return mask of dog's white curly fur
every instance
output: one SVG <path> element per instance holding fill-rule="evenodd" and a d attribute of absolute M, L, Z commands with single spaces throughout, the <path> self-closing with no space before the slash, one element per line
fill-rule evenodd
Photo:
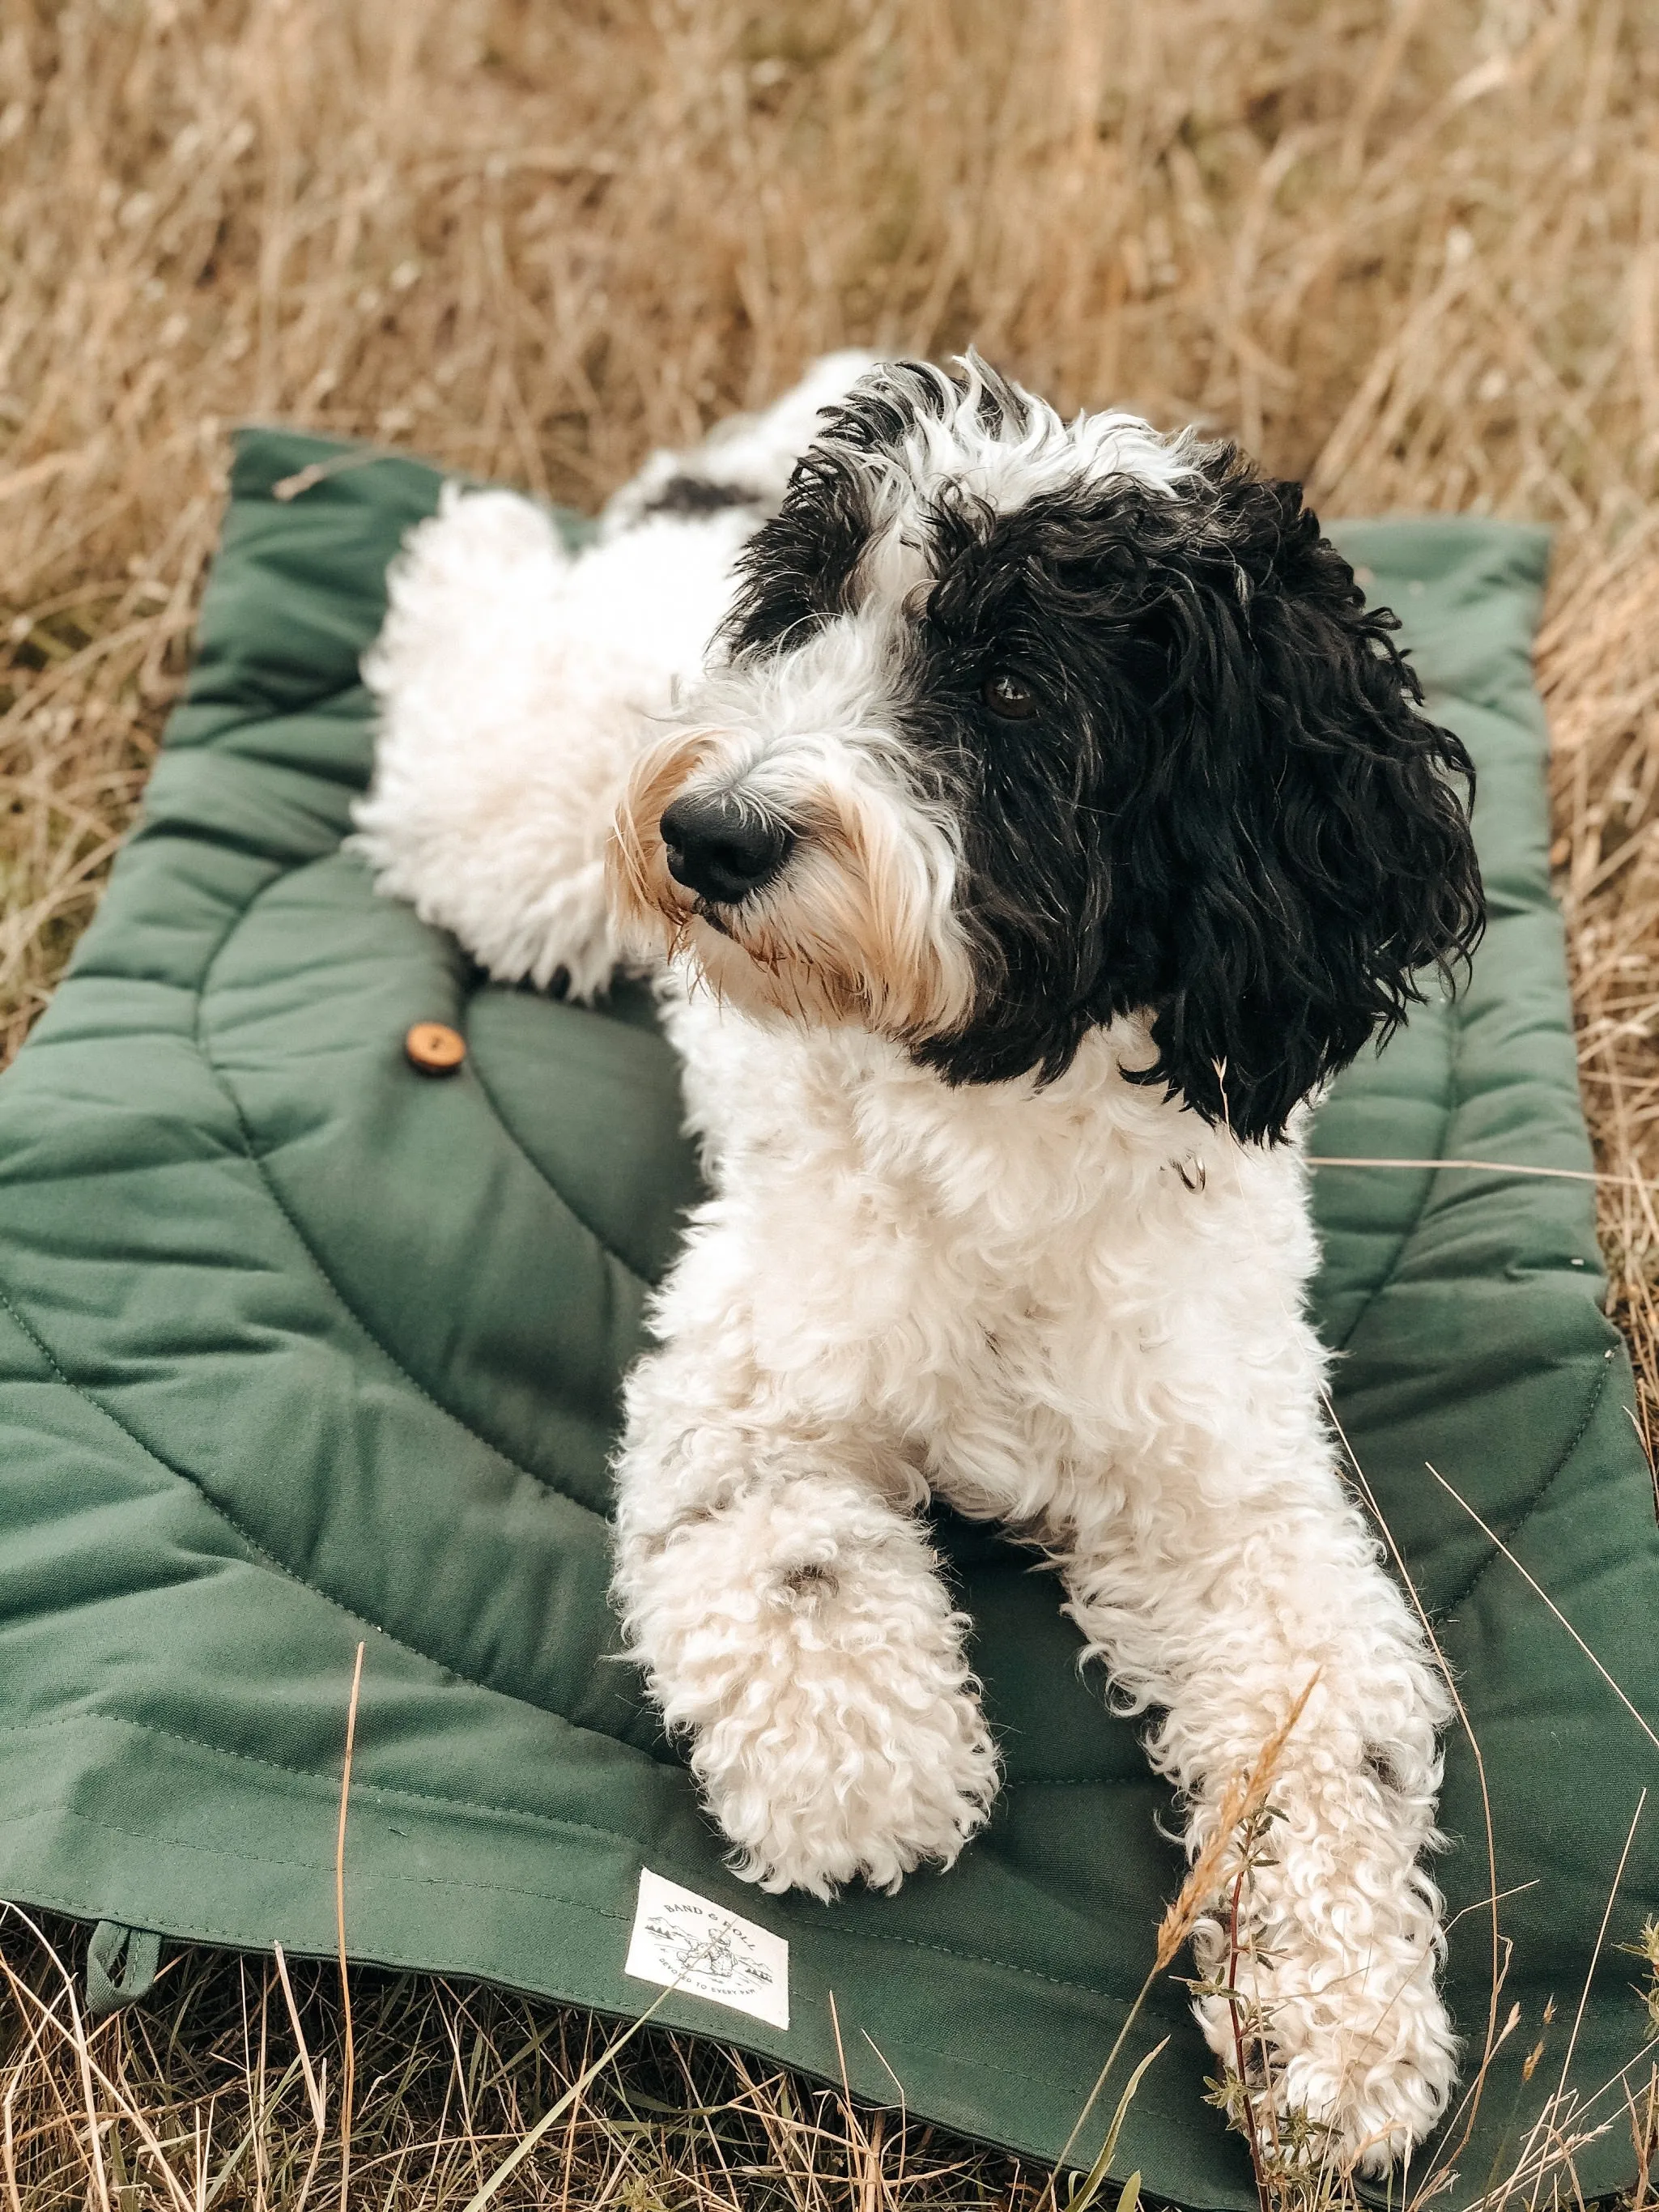
<path fill-rule="evenodd" d="M 1211 1834 L 1224 1794 L 1313 1683 L 1275 1786 L 1272 1855 L 1254 1876 L 1244 1984 L 1267 2021 L 1281 2101 L 1331 2125 L 1343 2154 L 1375 2170 L 1405 2152 L 1437 2118 L 1454 2077 L 1455 2045 L 1437 1988 L 1440 1901 L 1427 1873 L 1448 1700 L 1410 1611 L 1341 1479 L 1322 1401 L 1326 1362 L 1303 1309 L 1316 1254 L 1299 1146 L 1246 1145 L 1118 1073 L 1152 1057 L 1139 1019 L 1097 1029 L 1060 1079 L 950 1086 L 880 1030 L 853 1020 L 787 1020 L 730 988 L 733 950 L 690 921 L 661 992 L 714 1188 L 654 1306 L 658 1346 L 631 1375 L 618 1475 L 617 1588 L 631 1644 L 747 1877 L 822 1895 L 857 1877 L 889 1887 L 925 1860 L 949 1864 L 988 1814 L 999 1771 L 955 1612 L 915 1510 L 931 1494 L 1032 1537 L 1059 1563 L 1071 1613 L 1124 1711 L 1155 1710 L 1148 1753 L 1181 1793 L 1189 1853 Z M 597 547 L 571 558 L 534 507 L 507 494 L 449 492 L 393 571 L 389 621 L 367 668 L 381 707 L 380 750 L 356 842 L 381 885 L 450 930 L 495 974 L 600 991 L 620 955 L 602 871 L 613 815 L 653 742 L 691 726 L 732 774 L 854 785 L 860 836 L 908 806 L 917 932 L 933 945 L 935 993 L 950 999 L 951 836 L 882 764 L 881 662 L 847 638 L 786 657 L 764 696 L 695 690 L 757 508 L 649 512 L 683 466 L 775 501 L 816 415 L 866 364 L 842 355 L 785 401 L 691 457 L 658 457 L 613 505 Z M 1005 502 L 1109 446 L 1112 466 L 1176 484 L 1182 449 L 1121 416 L 1066 427 L 1041 410 L 1022 457 L 970 425 L 933 426 L 892 502 L 891 599 L 909 590 L 902 510 L 927 472 L 956 472 Z M 1198 2006 L 1212 2047 L 1233 2059 L 1228 2007 L 1212 1995 Z M 711 948 L 727 962 L 720 994 L 696 985 Z M 1224 1956 L 1215 1919 L 1196 1941 L 1206 1971 Z M 856 734 L 823 756 L 826 726 Z"/>

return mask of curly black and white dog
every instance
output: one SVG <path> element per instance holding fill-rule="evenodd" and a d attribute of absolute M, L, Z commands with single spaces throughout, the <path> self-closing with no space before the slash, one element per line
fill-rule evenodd
<path fill-rule="evenodd" d="M 895 1884 L 921 1861 L 951 1863 L 988 1814 L 999 1772 L 956 1612 L 916 1510 L 933 1494 L 1036 1540 L 1059 1565 L 1071 1613 L 1125 1710 L 1156 1709 L 1147 1750 L 1181 1793 L 1190 1850 L 1311 1680 L 1276 1786 L 1273 1858 L 1255 1876 L 1247 1978 L 1269 2024 L 1279 2099 L 1328 2124 L 1344 2156 L 1381 2167 L 1431 2126 L 1453 2082 L 1454 2043 L 1436 1986 L 1440 1901 L 1428 1873 L 1446 1698 L 1414 1618 L 1340 1477 L 1304 1291 L 1316 1255 L 1298 1141 L 1303 1103 L 1474 945 L 1483 906 L 1462 793 L 1471 769 L 1459 741 L 1423 715 L 1413 673 L 1292 484 L 1264 480 L 1231 449 L 1108 411 L 1067 422 L 970 356 L 959 373 L 837 356 L 773 410 L 681 456 L 659 455 L 609 509 L 596 547 L 570 557 L 536 507 L 505 493 L 453 494 L 410 541 L 369 675 L 383 708 L 378 765 L 357 839 L 383 887 L 447 927 L 493 972 L 592 994 L 648 938 L 714 1188 L 653 1309 L 657 1346 L 632 1373 L 618 1469 L 617 1589 L 631 1644 L 744 1873 L 771 1888 Z M 1214 2048 L 1232 2055 L 1224 2006 L 1200 2007 Z"/>

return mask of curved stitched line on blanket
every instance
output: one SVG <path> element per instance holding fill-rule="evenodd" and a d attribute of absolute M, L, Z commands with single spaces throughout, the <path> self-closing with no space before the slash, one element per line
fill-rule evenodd
<path fill-rule="evenodd" d="M 64 1368 L 3 1283 L 0 1279 L 0 1304 L 42 1358 L 55 1379 L 94 1410 L 138 1450 L 174 1480 L 186 1484 L 210 1512 L 224 1523 L 253 1557 L 311 1595 L 315 1595 L 357 1629 L 368 1627 L 394 1648 L 454 1680 L 515 1705 L 527 1705 L 606 1743 L 637 1752 L 658 1767 L 671 1769 L 679 1764 L 564 1716 L 477 1677 L 399 1638 L 360 1608 L 349 1605 L 323 1587 L 303 1577 L 250 1533 L 198 1478 L 155 1449 L 88 1387 L 73 1377 Z"/>
<path fill-rule="evenodd" d="M 317 1596 L 356 1626 L 368 1626 L 384 1638 L 390 1645 L 490 1696 L 501 1697 L 514 1704 L 526 1702 L 438 1661 L 387 1631 L 365 1613 L 351 1608 L 324 1589 L 304 1580 L 240 1527 L 234 1516 L 186 1471 L 173 1465 L 128 1427 L 112 1409 L 67 1372 L 0 1281 L 0 1303 L 43 1358 L 57 1380 L 90 1406 L 148 1458 L 176 1480 L 186 1482 L 216 1516 L 226 1523 L 252 1553 L 299 1587 Z M 918 1938 L 854 1927 L 842 1932 L 857 1939 L 889 1943 L 993 1966 L 1054 1986 L 1073 1989 L 1121 2004 L 1126 2001 L 1120 1991 L 1045 1973 L 1041 1970 L 988 1954 L 971 1952 Z M 521 1810 L 480 1806 L 474 1801 L 433 1796 L 428 1802 L 488 1813 L 500 1809 L 533 1824 L 582 1829 L 642 1850 L 641 1838 L 630 1833 Z M 202 1741 L 198 1747 L 218 1755 L 293 1773 L 303 1772 Z M 100 1714 L 98 1720 L 112 1720 L 150 1734 L 168 1735 L 173 1732 L 149 1730 L 143 1723 L 127 1721 L 124 1716 Z M 420 1797 L 420 1794 L 371 1784 L 377 1795 Z M 117 1829 L 82 1812 L 74 1816 L 117 1833 L 141 1833 Z M 600 1734 L 574 1721 L 565 1723 L 586 1734 Z M 504 1887 L 481 1883 L 451 1885 L 466 1887 Z M 1134 1782 L 1139 1778 L 1109 1778 L 1102 1781 Z M 179 1736 L 180 1742 L 197 1743 L 199 1740 Z M 602 1740 L 615 1743 L 621 1740 L 606 1736 Z"/>
<path fill-rule="evenodd" d="M 192 1041 L 205 1066 L 232 1108 L 248 1159 L 319 1276 L 347 1317 L 422 1399 L 517 1473 L 600 1521 L 607 1519 L 560 1483 L 526 1466 L 511 1452 L 437 1397 L 385 1342 L 343 1292 L 282 1193 L 259 1152 L 236 1092 L 216 1061 L 203 1034 L 205 1007 L 212 972 L 239 928 L 265 894 L 305 870 L 338 858 L 338 847 L 330 853 L 283 870 L 264 884 L 240 908 L 204 966 L 197 988 Z M 600 1250 L 637 1282 L 633 1271 L 596 1237 Z M 571 1209 L 566 1207 L 578 1227 L 591 1234 Z M 561 1195 L 549 1184 L 556 1199 Z"/>
<path fill-rule="evenodd" d="M 381 1353 L 426 1401 L 508 1465 L 544 1487 L 555 1488 L 471 1426 L 464 1419 L 437 1401 L 383 1344 L 356 1313 L 329 1275 L 297 1222 L 294 1219 L 253 1146 L 251 1133 L 234 1091 L 214 1062 L 203 1041 L 200 1030 L 209 981 L 217 961 L 254 905 L 265 893 L 306 868 L 318 866 L 337 856 L 338 849 L 286 867 L 274 863 L 276 870 L 239 908 L 225 927 L 203 969 L 196 991 L 196 1018 L 191 1036 L 204 1060 L 232 1106 L 251 1161 L 319 1273 L 344 1311 Z M 489 1694 L 502 1696 L 515 1703 L 533 1703 L 469 1674 L 399 1638 L 365 1613 L 351 1607 L 301 1575 L 257 1540 L 196 1477 L 163 1458 L 140 1438 L 112 1410 L 64 1373 L 50 1350 L 0 1286 L 0 1298 L 62 1381 L 82 1396 L 150 1457 L 177 1479 L 185 1480 L 250 1549 L 298 1586 L 319 1596 L 352 1621 L 370 1626 L 394 1646 Z M 642 1280 L 595 1234 L 594 1242 L 635 1280 Z M 595 1731 L 560 1714 L 567 1724 L 600 1736 L 605 1742 L 623 1742 L 604 1731 Z M 679 1767 L 679 1761 L 661 1759 L 653 1752 L 642 1751 L 656 1765 L 673 1769 Z M 544 1175 L 539 1178 L 585 1228 L 556 1188 Z M 1137 1783 L 1139 1778 L 1102 1778 L 1098 1786 Z M 536 1164 L 507 1131 L 507 1135 L 535 1172 Z M 465 1800 L 440 1799 L 434 1802 L 466 1804 Z M 1011 1781 L 1005 1787 L 1025 1786 L 1017 1781 Z M 568 1494 L 559 1489 L 557 1494 L 565 1498 Z M 570 1498 L 569 1502 L 580 1505 L 581 1501 Z M 582 1510 L 592 1512 L 593 1509 L 583 1506 Z"/>
<path fill-rule="evenodd" d="M 185 758 L 213 753 L 228 759 L 263 763 L 296 777 L 315 776 L 337 788 L 347 781 L 358 792 L 366 788 L 370 770 L 368 759 L 347 778 L 325 763 L 297 770 L 291 757 L 280 752 L 246 752 L 230 742 L 238 732 L 263 731 L 284 721 L 322 715 L 355 722 L 362 720 L 362 709 L 348 702 L 367 689 L 357 676 L 344 683 L 331 680 L 320 690 L 296 692 L 274 703 L 268 693 L 242 692 L 237 687 L 243 678 L 233 662 L 210 671 L 198 661 L 198 672 L 224 679 L 222 689 L 210 685 L 188 692 L 179 706 L 217 719 L 200 733 L 167 741 L 165 749 Z"/>
<path fill-rule="evenodd" d="M 531 1471 L 449 1408 L 441 1405 L 380 1341 L 341 1293 L 282 1198 L 257 1151 L 240 1102 L 206 1048 L 202 1031 L 207 991 L 212 971 L 230 941 L 264 893 L 306 869 L 337 857 L 337 846 L 328 853 L 287 865 L 266 861 L 275 870 L 236 910 L 228 921 L 203 968 L 196 989 L 192 1040 L 204 1064 L 232 1107 L 249 1158 L 317 1271 L 342 1308 L 368 1340 L 424 1399 L 507 1465 L 544 1487 L 557 1487 Z M 369 1627 L 393 1647 L 487 1695 L 501 1697 L 515 1705 L 531 1702 L 483 1681 L 403 1640 L 360 1609 L 352 1607 L 300 1575 L 249 1533 L 218 1499 L 210 1495 L 199 1480 L 154 1449 L 97 1396 L 70 1376 L 1 1282 L 0 1302 L 42 1357 L 55 1376 L 133 1443 L 141 1452 L 175 1480 L 185 1482 L 254 1555 L 295 1585 L 316 1596 L 355 1625 Z M 1068 1987 L 1120 2002 L 1125 2001 L 1116 1991 L 1043 1973 L 1038 1970 L 988 1954 L 957 1951 L 951 1947 L 871 1931 L 850 1931 L 867 1938 L 991 1966 L 1060 1987 Z M 636 1846 L 640 1839 L 627 1833 L 514 1808 L 479 1806 L 475 1801 L 434 1796 L 426 1802 L 526 1820 L 533 1823 L 581 1829 Z M 539 1169 L 503 1123 L 500 1123 L 510 1141 L 552 1194 L 605 1254 L 636 1282 L 644 1279 L 583 1220 L 556 1186 Z M 621 1743 L 623 1740 L 587 1728 L 562 1715 L 556 1717 L 583 1733 L 600 1735 L 604 1741 Z M 246 1759 L 250 1756 L 203 1742 L 198 1747 L 221 1756 Z M 678 1762 L 658 1760 L 653 1753 L 641 1751 L 654 1765 L 677 1767 Z M 1101 1787 L 1133 1778 L 1103 1778 Z M 421 1802 L 421 1792 L 395 1792 L 398 1794 Z M 383 1795 L 392 1796 L 395 1791 L 372 1785 Z M 276 1766 L 276 1762 L 252 1760 L 255 1765 Z M 198 1740 L 180 1736 L 178 1741 L 194 1743 Z M 144 1723 L 126 1723 L 142 1730 Z M 277 1769 L 299 1774 L 302 1770 Z M 166 1735 L 166 1731 L 146 1730 L 149 1733 Z M 122 1716 L 104 1716 L 119 1721 Z"/>
<path fill-rule="evenodd" d="M 1380 1279 L 1371 1286 L 1336 1350 L 1346 1353 L 1380 1297 L 1392 1285 L 1426 1213 L 1438 1170 L 1437 1167 L 1425 1174 L 1422 1191 L 1410 1221 L 1400 1238 Z M 1447 1074 L 1447 1102 L 1442 1118 L 1436 1158 L 1444 1158 L 1445 1140 L 1460 1103 L 1457 1085 L 1458 1071 L 1462 1055 L 1463 1028 L 1460 1000 L 1455 997 L 1448 1002 L 1451 1034 L 1451 1052 Z"/>
<path fill-rule="evenodd" d="M 647 1291 L 655 1287 L 652 1279 L 630 1265 L 585 1217 L 578 1207 L 529 1152 L 502 1114 L 477 1058 L 472 1058 L 471 1075 L 495 1120 L 496 1126 L 524 1164 L 570 1216 L 587 1232 L 599 1249 Z"/>
<path fill-rule="evenodd" d="M 1605 1358 L 1582 1419 L 1557 1462 L 1540 1484 L 1509 1530 L 1498 1530 L 1504 1542 L 1510 1550 L 1543 1504 L 1547 1496 L 1576 1454 L 1589 1431 L 1606 1389 L 1613 1363 Z M 1502 1555 L 1496 1547 L 1489 1547 L 1463 1585 L 1436 1608 L 1441 1618 L 1445 1619 L 1468 1601 L 1492 1566 Z"/>
<path fill-rule="evenodd" d="M 527 1468 L 434 1398 L 377 1339 L 340 1294 L 286 1207 L 255 1152 L 240 1106 L 202 1043 L 201 1022 L 208 981 L 219 958 L 255 903 L 269 890 L 299 872 L 337 856 L 338 848 L 295 864 L 268 863 L 272 871 L 230 917 L 203 966 L 196 988 L 191 1039 L 205 1066 L 230 1104 L 251 1162 L 319 1274 L 351 1321 L 422 1399 L 516 1472 L 599 1519 L 605 1517 Z M 200 1479 L 155 1450 L 97 1396 L 68 1375 L 43 1339 L 0 1282 L 0 1300 L 58 1379 L 97 1410 L 143 1452 L 176 1479 L 186 1482 L 208 1507 L 258 1556 L 299 1587 L 318 1596 L 356 1625 L 368 1626 L 398 1649 L 477 1689 L 518 1704 L 535 1705 L 535 1701 L 480 1680 L 393 1634 L 380 1623 L 298 1573 L 247 1531 Z M 566 1723 L 610 1743 L 624 1740 L 569 1719 Z M 679 1763 L 642 1750 L 656 1766 L 669 1767 Z"/>

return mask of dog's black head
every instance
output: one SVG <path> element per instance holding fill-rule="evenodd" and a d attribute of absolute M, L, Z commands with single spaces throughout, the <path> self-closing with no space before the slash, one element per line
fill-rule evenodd
<path fill-rule="evenodd" d="M 1467 815 L 1474 771 L 1460 740 L 1427 719 L 1387 611 L 1371 610 L 1293 484 L 1264 480 L 1230 447 L 1161 439 L 1129 416 L 1094 416 L 1069 426 L 975 362 L 961 381 L 908 364 L 878 371 L 830 422 L 747 554 L 719 704 L 736 750 L 697 769 L 726 808 L 766 819 L 775 854 L 755 902 L 697 899 L 728 945 L 764 927 L 767 970 L 814 957 L 791 910 L 824 902 L 821 823 L 846 868 L 860 868 L 878 921 L 906 859 L 932 884 L 948 875 L 947 911 L 869 937 L 848 968 L 882 970 L 862 1001 L 952 1083 L 1060 1075 L 1091 1027 L 1138 1011 L 1149 1017 L 1156 1060 L 1136 1073 L 1246 1139 L 1278 1139 L 1297 1102 L 1403 1018 L 1429 969 L 1449 979 L 1480 938 L 1483 902 Z M 887 989 L 899 941 L 935 957 L 932 996 Z"/>

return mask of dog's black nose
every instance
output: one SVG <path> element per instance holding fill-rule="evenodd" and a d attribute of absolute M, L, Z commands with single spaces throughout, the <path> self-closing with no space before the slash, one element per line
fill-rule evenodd
<path fill-rule="evenodd" d="M 787 830 L 727 793 L 679 797 L 665 810 L 659 821 L 669 872 L 675 880 L 708 899 L 723 904 L 737 904 L 770 879 L 782 864 L 794 840 Z"/>

